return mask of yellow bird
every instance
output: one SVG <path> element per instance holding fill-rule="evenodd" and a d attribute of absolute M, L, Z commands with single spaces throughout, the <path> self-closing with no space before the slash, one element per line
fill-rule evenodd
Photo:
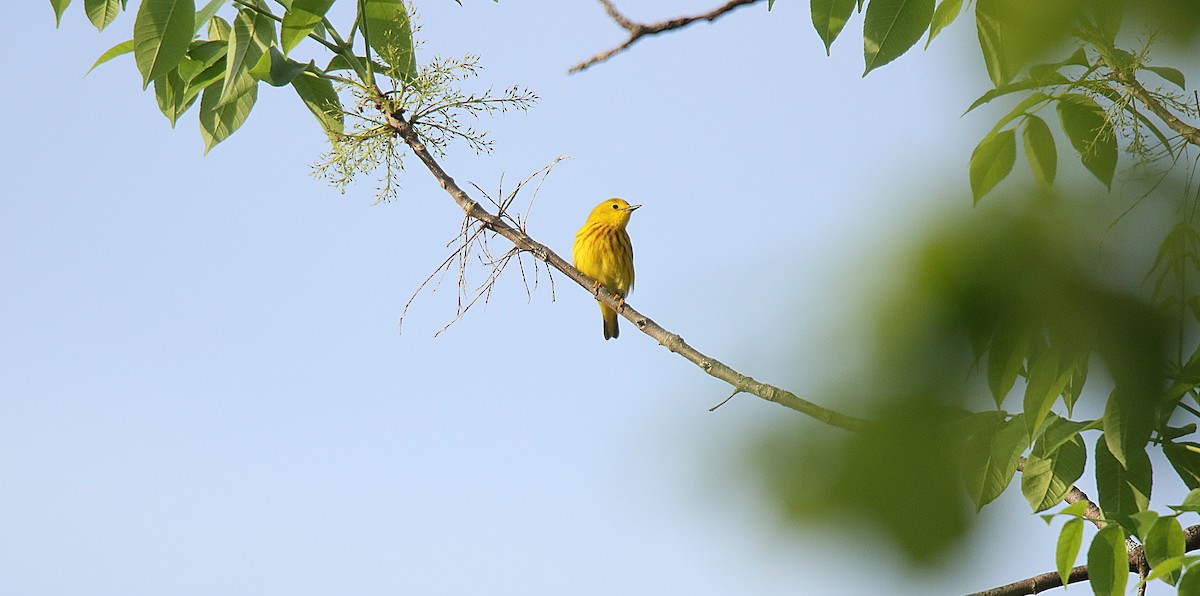
<path fill-rule="evenodd" d="M 631 213 L 642 205 L 632 205 L 619 198 L 612 198 L 601 203 L 594 208 L 583 226 L 577 233 L 573 247 L 573 259 L 575 267 L 594 281 L 594 291 L 598 292 L 601 286 L 616 294 L 619 306 L 624 304 L 624 298 L 631 290 L 634 284 L 633 246 L 625 229 L 629 221 Z M 619 334 L 616 312 L 604 304 L 600 304 L 603 320 L 603 331 L 605 339 L 617 338 Z"/>

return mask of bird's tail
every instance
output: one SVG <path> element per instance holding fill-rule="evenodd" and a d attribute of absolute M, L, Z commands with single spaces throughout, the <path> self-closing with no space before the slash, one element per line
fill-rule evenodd
<path fill-rule="evenodd" d="M 602 312 L 604 336 L 606 340 L 610 339 L 617 338 L 619 334 L 617 315 L 615 311 L 604 304 L 600 304 L 600 308 Z"/>

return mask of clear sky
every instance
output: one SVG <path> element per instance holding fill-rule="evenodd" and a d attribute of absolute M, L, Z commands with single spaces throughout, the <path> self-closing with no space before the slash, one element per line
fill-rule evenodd
<path fill-rule="evenodd" d="M 172 131 L 126 56 L 82 77 L 98 54 L 130 36 L 132 13 L 98 36 L 76 5 L 56 31 L 48 2 L 13 2 L 0 46 L 7 55 L 0 238 L 0 580 L 9 594 L 640 594 L 952 593 L 986 588 L 1052 569 L 1055 531 L 1032 514 L 1015 488 L 984 512 L 979 539 L 946 569 L 913 577 L 876 537 L 816 525 L 801 534 L 783 528 L 747 469 L 756 430 L 799 415 L 748 395 L 708 413 L 730 390 L 624 323 L 620 340 L 603 342 L 598 309 L 585 291 L 560 276 L 528 298 L 513 269 L 490 299 L 435 339 L 432 335 L 455 315 L 454 279 L 417 297 L 399 333 L 398 316 L 412 293 L 444 258 L 463 214 L 412 158 L 397 202 L 373 206 L 369 178 L 343 195 L 307 174 L 324 149 L 323 134 L 291 90 L 265 87 L 248 124 L 204 158 L 193 109 Z M 742 9 L 716 23 L 648 40 L 583 74 L 567 76 L 567 67 L 623 39 L 596 2 L 420 1 L 421 56 L 479 54 L 485 68 L 476 87 L 524 85 L 542 96 L 534 110 L 481 120 L 497 142 L 495 154 L 478 156 L 457 145 L 442 162 L 453 177 L 495 191 L 568 154 L 542 187 L 529 218 L 529 232 L 564 256 L 591 206 L 613 195 L 646 205 L 631 220 L 639 280 L 630 304 L 699 348 L 748 374 L 837 408 L 820 394 L 846 369 L 863 310 L 925 219 L 970 208 L 966 157 L 993 117 L 959 115 L 987 86 L 970 22 L 951 27 L 933 44 L 861 79 L 861 14 L 826 58 L 803 1 Z M 673 1 L 629 11 L 639 21 L 707 10 L 708 3 Z"/>

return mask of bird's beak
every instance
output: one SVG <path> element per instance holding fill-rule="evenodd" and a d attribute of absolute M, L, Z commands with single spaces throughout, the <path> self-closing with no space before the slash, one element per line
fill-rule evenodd
<path fill-rule="evenodd" d="M 643 205 L 638 204 L 636 205 L 631 205 L 626 208 L 627 211 L 631 212 L 641 207 Z"/>

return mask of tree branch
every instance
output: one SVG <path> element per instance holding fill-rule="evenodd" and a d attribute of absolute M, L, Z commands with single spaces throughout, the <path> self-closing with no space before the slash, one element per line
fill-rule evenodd
<path fill-rule="evenodd" d="M 692 16 L 680 17 L 650 24 L 642 24 L 632 21 L 617 11 L 614 5 L 608 0 L 599 0 L 604 9 L 615 22 L 629 33 L 628 39 L 619 45 L 606 51 L 599 53 L 569 69 L 568 73 L 573 74 L 581 71 L 595 64 L 606 60 L 612 56 L 628 48 L 643 37 L 685 27 L 697 21 L 704 20 L 711 22 L 741 6 L 752 4 L 760 0 L 730 0 L 725 4 L 708 12 Z"/>
<path fill-rule="evenodd" d="M 660 344 L 695 364 L 708 374 L 729 384 L 741 392 L 752 394 L 800 412 L 827 424 L 849 430 L 859 430 L 864 424 L 863 420 L 823 407 L 803 399 L 790 392 L 742 374 L 721 362 L 700 352 L 685 342 L 682 337 L 665 329 L 626 303 L 619 305 L 615 294 L 602 287 L 596 293 L 596 299 L 614 309 L 644 333 L 657 340 Z M 399 113 L 388 113 L 385 109 L 384 114 L 388 126 L 395 131 L 469 217 L 478 220 L 488 229 L 508 239 L 519 249 L 528 252 L 564 274 L 592 294 L 593 282 L 552 250 L 485 209 L 457 185 L 426 148 L 409 122 Z"/>
<path fill-rule="evenodd" d="M 1063 581 L 1056 571 L 1041 574 L 1002 586 L 975 593 L 968 596 L 1019 596 L 1038 593 L 1046 590 L 1063 586 Z M 1139 546 L 1128 554 L 1130 573 L 1136 573 L 1143 576 L 1145 570 L 1149 569 L 1143 547 Z M 1200 525 L 1194 525 L 1184 529 L 1185 541 L 1185 553 L 1200 549 Z M 1075 583 L 1089 580 L 1088 568 L 1085 564 L 1073 568 L 1069 574 L 1067 583 Z"/>
<path fill-rule="evenodd" d="M 1200 130 L 1184 122 L 1168 109 L 1146 89 L 1134 76 L 1122 71 L 1114 71 L 1113 78 L 1128 89 L 1129 93 L 1149 109 L 1173 130 L 1181 135 L 1185 140 L 1194 145 L 1200 146 Z"/>

